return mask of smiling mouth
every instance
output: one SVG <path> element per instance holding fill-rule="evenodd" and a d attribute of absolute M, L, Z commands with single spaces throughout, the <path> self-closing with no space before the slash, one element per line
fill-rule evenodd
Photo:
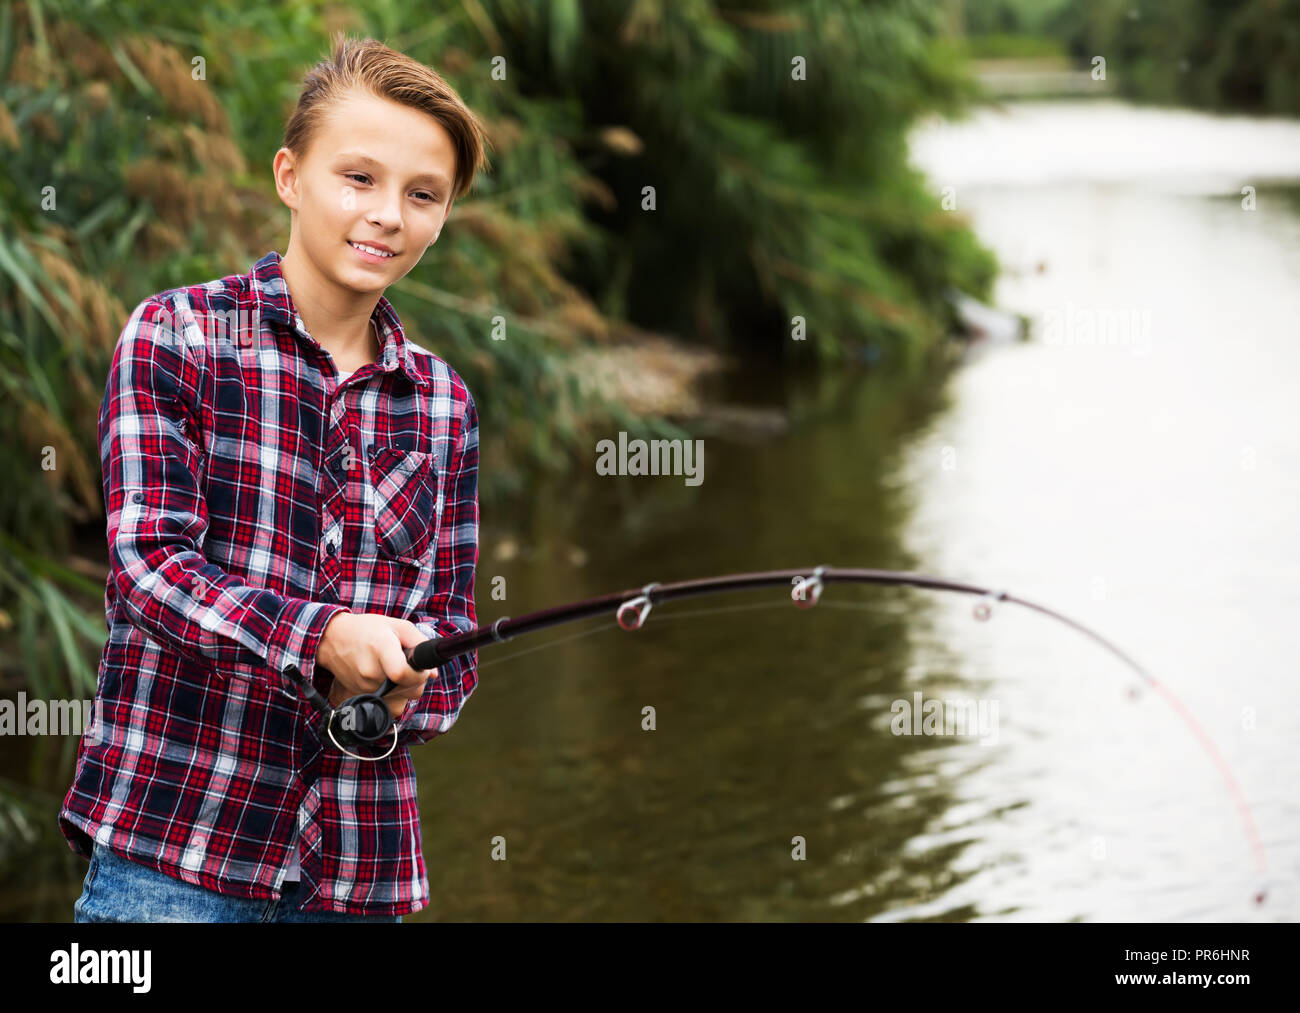
<path fill-rule="evenodd" d="M 376 248 L 356 243 L 352 241 L 347 241 L 348 245 L 367 255 L 384 259 L 391 259 L 395 254 L 391 253 L 387 253 Z"/>

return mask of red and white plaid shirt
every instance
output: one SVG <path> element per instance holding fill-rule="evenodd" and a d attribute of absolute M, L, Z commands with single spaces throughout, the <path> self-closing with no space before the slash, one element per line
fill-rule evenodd
<path fill-rule="evenodd" d="M 160 293 L 136 306 L 116 346 L 99 420 L 110 568 L 105 600 L 108 636 L 99 664 L 96 717 L 79 745 L 75 779 L 59 814 L 59 826 L 74 852 L 88 858 L 91 840 L 173 877 L 239 898 L 276 898 L 296 847 L 300 847 L 304 908 L 368 915 L 412 913 L 429 903 L 414 770 L 408 747 L 449 731 L 477 682 L 475 653 L 444 664 L 398 722 L 398 747 L 377 763 L 350 758 L 331 745 L 293 676 L 295 668 L 327 698 L 333 676 L 314 660 L 326 624 L 337 612 L 379 613 L 412 621 L 429 637 L 454 635 L 476 626 L 478 418 L 468 387 L 442 358 L 408 341 L 392 305 L 381 296 L 373 315 L 383 354 L 339 384 L 334 360 L 305 330 L 272 250 L 245 274 Z"/>

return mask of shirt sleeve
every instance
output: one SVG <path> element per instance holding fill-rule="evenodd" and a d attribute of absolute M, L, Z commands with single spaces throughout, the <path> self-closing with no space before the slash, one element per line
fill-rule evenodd
<path fill-rule="evenodd" d="M 264 666 L 274 686 L 297 696 L 297 677 L 313 679 L 318 644 L 330 619 L 348 607 L 289 597 L 251 585 L 207 560 L 200 550 L 209 523 L 200 481 L 204 460 L 196 439 L 201 412 L 197 366 L 185 340 L 189 319 L 175 317 L 165 297 L 155 296 L 136 306 L 114 351 L 99 417 L 99 429 L 111 581 L 120 607 L 131 625 L 189 659 L 212 661 L 216 669 L 233 664 Z"/>
<path fill-rule="evenodd" d="M 419 611 L 409 618 L 426 637 L 437 638 L 470 631 L 477 625 L 474 597 L 475 568 L 477 563 L 479 518 L 477 486 L 478 460 L 478 419 L 473 398 L 468 393 L 461 428 L 461 447 L 449 479 L 440 524 L 431 589 Z M 421 697 L 408 707 L 396 724 L 399 746 L 427 742 L 450 729 L 477 683 L 477 651 L 440 664 L 437 676 L 429 679 Z"/>

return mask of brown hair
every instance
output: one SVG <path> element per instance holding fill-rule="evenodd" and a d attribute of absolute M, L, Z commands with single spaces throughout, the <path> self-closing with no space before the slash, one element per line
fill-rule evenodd
<path fill-rule="evenodd" d="M 297 105 L 286 127 L 283 145 L 300 158 L 304 157 L 328 107 L 352 90 L 358 88 L 427 113 L 439 121 L 451 135 L 456 149 L 456 172 L 451 197 L 458 198 L 469 191 L 478 172 L 489 166 L 485 151 L 486 133 L 482 121 L 468 108 L 449 84 L 430 68 L 376 40 L 347 38 L 341 31 L 334 36 L 331 59 L 320 62 L 305 75 Z"/>

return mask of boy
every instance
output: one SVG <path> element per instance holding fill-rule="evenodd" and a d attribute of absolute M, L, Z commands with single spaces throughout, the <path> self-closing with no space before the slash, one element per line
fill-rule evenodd
<path fill-rule="evenodd" d="M 474 400 L 462 380 L 441 358 L 409 341 L 383 291 L 415 266 L 486 162 L 482 124 L 437 73 L 373 40 L 336 40 L 332 57 L 309 72 L 273 167 L 279 196 L 292 211 L 288 251 L 267 253 L 245 274 L 161 293 L 136 306 L 116 348 L 99 419 L 111 570 L 105 596 L 109 633 L 98 671 L 102 724 L 81 740 L 75 777 L 58 819 L 70 847 L 92 863 L 74 913 L 77 921 L 395 921 L 429 902 L 411 746 L 448 731 L 477 683 L 475 653 L 418 674 L 408 667 L 403 648 L 475 627 L 478 423 Z M 379 688 L 386 676 L 398 686 L 384 698 L 397 721 L 393 746 L 354 759 L 334 747 L 302 692 L 308 683 L 332 703 Z"/>

